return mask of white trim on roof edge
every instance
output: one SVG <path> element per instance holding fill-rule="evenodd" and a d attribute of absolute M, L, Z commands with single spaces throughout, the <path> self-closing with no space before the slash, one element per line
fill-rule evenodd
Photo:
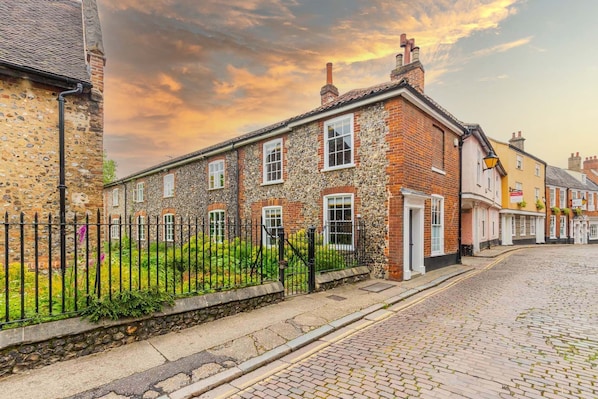
<path fill-rule="evenodd" d="M 375 96 L 371 97 L 337 108 L 311 115 L 289 123 L 285 126 L 276 129 L 264 134 L 255 136 L 223 147 L 209 152 L 200 154 L 174 163 L 154 168 L 143 173 L 130 176 L 124 180 L 117 180 L 116 184 L 124 183 L 190 163 L 202 159 L 223 153 L 227 151 L 279 135 L 285 133 L 289 132 L 294 128 L 318 120 L 339 114 L 370 104 L 389 99 L 395 97 L 402 96 L 416 106 L 442 123 L 452 131 L 459 136 L 463 136 L 463 127 L 445 117 L 431 107 L 404 87 Z"/>

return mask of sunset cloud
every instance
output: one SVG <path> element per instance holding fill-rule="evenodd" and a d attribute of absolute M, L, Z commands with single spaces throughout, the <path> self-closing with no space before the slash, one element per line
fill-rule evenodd
<path fill-rule="evenodd" d="M 427 84 L 438 83 L 443 75 L 460 67 L 451 54 L 456 43 L 479 32 L 498 29 L 501 22 L 517 12 L 518 0 L 428 0 L 415 2 L 380 0 L 312 3 L 296 0 L 236 0 L 224 2 L 217 0 L 99 0 L 107 57 L 106 79 L 105 140 L 109 156 L 119 162 L 118 176 L 123 176 L 165 160 L 163 154 L 178 156 L 317 107 L 319 103 L 319 89 L 325 82 L 325 63 L 334 62 L 334 82 L 341 92 L 378 83 L 388 79 L 396 53 L 400 52 L 399 37 L 402 32 L 415 38 L 425 67 Z M 483 57 L 529 43 L 532 37 L 522 39 L 474 51 L 473 56 Z"/>

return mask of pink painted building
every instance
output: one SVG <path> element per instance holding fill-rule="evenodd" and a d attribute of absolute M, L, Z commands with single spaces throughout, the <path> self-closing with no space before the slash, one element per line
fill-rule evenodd
<path fill-rule="evenodd" d="M 500 228 L 499 224 L 502 199 L 501 182 L 502 177 L 506 176 L 506 172 L 499 160 L 495 168 L 489 169 L 485 166 L 484 159 L 490 152 L 494 153 L 494 149 L 479 125 L 467 125 L 468 133 L 463 137 L 462 146 L 462 194 L 461 213 L 462 219 L 461 224 L 461 251 L 463 255 L 473 255 L 484 249 L 500 244 Z"/>

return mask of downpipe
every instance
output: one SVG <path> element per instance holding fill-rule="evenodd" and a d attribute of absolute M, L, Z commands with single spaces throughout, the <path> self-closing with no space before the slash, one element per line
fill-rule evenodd
<path fill-rule="evenodd" d="M 59 108 L 59 184 L 58 186 L 60 198 L 60 263 L 61 271 L 64 275 L 66 268 L 66 194 L 65 173 L 65 132 L 64 111 L 65 97 L 69 95 L 79 94 L 83 92 L 83 85 L 78 82 L 75 89 L 60 92 L 58 96 Z"/>

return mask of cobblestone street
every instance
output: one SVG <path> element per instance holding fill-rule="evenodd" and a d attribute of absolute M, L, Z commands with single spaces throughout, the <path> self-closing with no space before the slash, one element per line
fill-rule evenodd
<path fill-rule="evenodd" d="M 494 266 L 447 289 L 443 289 L 395 315 L 345 338 L 237 394 L 236 398 L 476 398 L 598 398 L 598 246 L 546 247 L 520 251 Z"/>

